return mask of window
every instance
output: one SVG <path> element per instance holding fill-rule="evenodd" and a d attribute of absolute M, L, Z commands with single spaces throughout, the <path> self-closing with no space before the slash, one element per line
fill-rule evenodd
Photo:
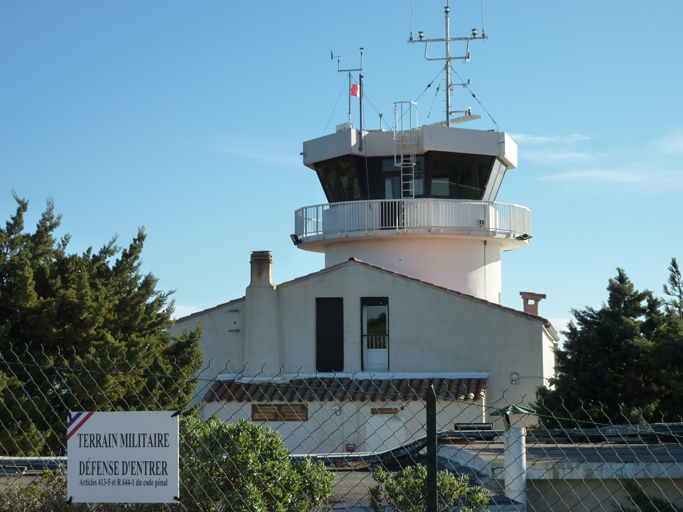
<path fill-rule="evenodd" d="M 308 421 L 308 410 L 306 404 L 252 404 L 252 421 Z"/>
<path fill-rule="evenodd" d="M 362 317 L 361 321 L 362 333 L 362 349 L 363 371 L 388 371 L 389 367 L 389 333 L 388 310 L 388 297 L 371 297 L 361 299 L 361 309 Z"/>
<path fill-rule="evenodd" d="M 316 371 L 321 372 L 341 372 L 344 368 L 344 335 L 343 298 L 316 298 Z"/>

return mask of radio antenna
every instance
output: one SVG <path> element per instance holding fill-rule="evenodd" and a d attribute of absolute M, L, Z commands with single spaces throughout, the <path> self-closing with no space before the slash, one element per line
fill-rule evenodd
<path fill-rule="evenodd" d="M 451 81 L 451 60 L 462 60 L 466 62 L 470 60 L 469 44 L 471 40 L 488 39 L 482 27 L 482 36 L 477 36 L 477 29 L 472 29 L 472 36 L 450 38 L 450 18 L 449 14 L 450 10 L 448 4 L 445 8 L 445 38 L 431 39 L 424 39 L 424 32 L 418 32 L 419 40 L 413 40 L 412 33 L 408 43 L 425 43 L 425 60 L 439 60 L 446 61 L 444 67 L 446 74 L 446 126 L 451 127 L 451 114 L 456 113 L 451 110 L 451 92 L 454 84 Z M 441 58 L 428 58 L 428 46 L 429 42 L 445 42 L 445 57 Z M 465 56 L 454 57 L 451 52 L 451 41 L 467 41 L 467 46 Z"/>

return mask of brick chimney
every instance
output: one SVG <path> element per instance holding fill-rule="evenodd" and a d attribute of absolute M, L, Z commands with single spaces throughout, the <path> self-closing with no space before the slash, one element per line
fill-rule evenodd
<path fill-rule="evenodd" d="M 276 287 L 272 282 L 272 265 L 273 259 L 270 251 L 253 251 L 251 257 L 251 281 L 245 292 L 245 312 L 243 362 L 247 365 L 244 378 L 252 378 L 256 380 L 266 380 L 275 379 L 281 371 L 282 365 L 282 357 L 278 293 Z"/>
<path fill-rule="evenodd" d="M 538 316 L 539 315 L 538 308 L 538 304 L 542 299 L 546 299 L 546 295 L 529 292 L 519 292 L 522 298 L 524 303 L 524 312 Z"/>

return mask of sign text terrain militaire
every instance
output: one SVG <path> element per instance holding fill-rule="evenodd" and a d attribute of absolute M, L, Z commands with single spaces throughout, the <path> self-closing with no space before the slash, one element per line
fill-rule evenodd
<path fill-rule="evenodd" d="M 68 494 L 74 502 L 97 503 L 171 503 L 177 501 L 179 494 L 178 435 L 178 415 L 167 411 L 155 412 L 141 411 L 137 412 L 103 412 L 73 413 L 68 426 L 67 478 Z"/>

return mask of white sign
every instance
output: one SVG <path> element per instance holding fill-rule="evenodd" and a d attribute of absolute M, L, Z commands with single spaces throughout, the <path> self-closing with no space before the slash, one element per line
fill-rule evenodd
<path fill-rule="evenodd" d="M 67 494 L 75 503 L 174 503 L 179 495 L 179 469 L 178 416 L 170 411 L 154 412 L 72 412 L 67 431 Z"/>

